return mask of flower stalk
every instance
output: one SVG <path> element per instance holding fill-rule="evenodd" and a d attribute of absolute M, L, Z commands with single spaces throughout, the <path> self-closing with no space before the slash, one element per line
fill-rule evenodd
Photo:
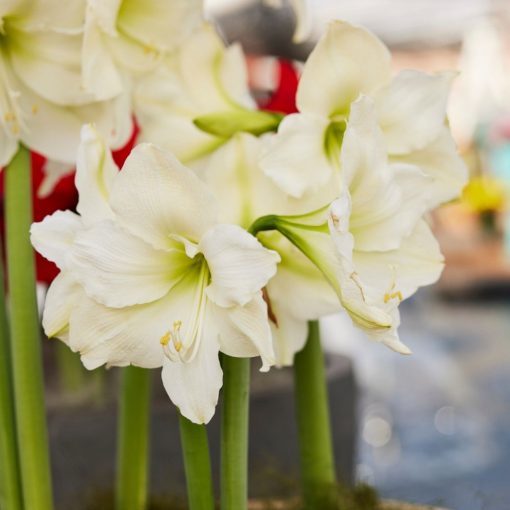
<path fill-rule="evenodd" d="M 31 159 L 29 151 L 22 146 L 6 169 L 5 182 L 5 203 L 8 278 L 11 318 L 10 322 L 12 367 L 14 389 L 17 433 L 18 444 L 24 445 L 19 450 L 19 454 L 23 496 L 25 508 L 33 510 L 51 510 L 53 506 L 47 428 L 44 401 L 44 388 L 41 347 L 35 283 L 35 268 L 34 257 L 29 237 L 29 231 L 32 219 Z"/>
<path fill-rule="evenodd" d="M 248 483 L 248 448 L 250 360 L 245 358 L 235 358 L 224 355 L 222 359 L 222 366 L 224 375 L 221 434 L 221 510 L 247 510 Z"/>
<path fill-rule="evenodd" d="M 149 445 L 151 374 L 149 370 L 133 366 L 129 366 L 123 369 L 120 393 L 118 433 L 116 499 L 116 510 L 144 510 L 147 505 L 148 470 L 149 460 Z"/>
<path fill-rule="evenodd" d="M 301 471 L 305 508 L 310 510 L 319 508 L 326 510 L 335 508 L 334 497 L 334 489 L 336 481 L 335 465 L 333 453 L 327 390 L 323 356 L 320 341 L 319 321 L 310 321 L 309 326 L 309 335 L 304 349 L 296 354 L 294 365 L 294 379 Z"/>
<path fill-rule="evenodd" d="M 190 510 L 214 510 L 215 507 L 213 486 L 211 472 L 211 465 L 208 442 L 207 431 L 205 425 L 196 425 L 179 413 L 180 433 L 187 484 L 188 500 Z"/>
<path fill-rule="evenodd" d="M 15 414 L 12 379 L 12 374 L 10 362 L 11 356 L 9 342 L 9 327 L 5 300 L 3 264 L 0 264 L 0 467 L 0 507 L 15 510 L 23 510 L 22 499 L 15 421 Z"/>

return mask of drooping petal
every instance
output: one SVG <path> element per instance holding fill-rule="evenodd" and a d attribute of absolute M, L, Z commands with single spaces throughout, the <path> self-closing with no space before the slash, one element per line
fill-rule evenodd
<path fill-rule="evenodd" d="M 67 341 L 67 334 L 65 332 L 69 326 L 70 317 L 73 310 L 83 295 L 83 289 L 76 281 L 68 271 L 62 271 L 53 281 L 48 290 L 45 301 L 42 322 L 45 334 L 50 338 L 56 337 Z"/>
<path fill-rule="evenodd" d="M 215 223 L 217 215 L 217 205 L 213 196 L 204 183 L 188 169 L 181 165 L 173 155 L 151 144 L 139 144 L 131 153 L 114 183 L 110 197 L 110 205 L 124 228 L 157 248 L 172 248 L 174 242 L 169 236 L 174 233 L 193 241 L 198 241 L 206 230 Z"/>
<path fill-rule="evenodd" d="M 204 320 L 203 333 L 196 356 L 189 363 L 176 362 L 165 359 L 162 374 L 163 384 L 171 400 L 178 408 L 181 414 L 193 422 L 200 424 L 208 423 L 213 416 L 218 399 L 219 391 L 222 385 L 222 372 L 219 360 L 219 351 L 218 332 L 211 323 L 210 310 L 207 310 Z"/>
<path fill-rule="evenodd" d="M 431 143 L 422 149 L 405 155 L 392 157 L 389 161 L 393 164 L 401 164 L 412 165 L 419 168 L 424 174 L 430 178 L 423 191 L 430 198 L 429 207 L 433 208 L 458 197 L 468 180 L 468 171 L 466 165 L 458 153 L 453 139 L 448 129 L 444 126 L 438 137 Z"/>
<path fill-rule="evenodd" d="M 0 129 L 0 167 L 4 167 L 9 163 L 16 153 L 18 148 L 18 140 L 10 135 L 2 126 Z"/>
<path fill-rule="evenodd" d="M 392 296 L 405 299 L 414 293 L 419 287 L 432 284 L 440 277 L 444 264 L 444 259 L 440 251 L 439 245 L 426 222 L 421 220 L 410 235 L 403 239 L 401 246 L 396 250 L 381 252 L 367 252 L 355 251 L 353 258 L 356 269 L 361 279 L 370 283 L 380 291 L 380 296 L 384 301 L 384 296 Z"/>
<path fill-rule="evenodd" d="M 256 238 L 237 225 L 223 225 L 219 224 L 209 229 L 200 240 L 199 249 L 206 259 L 211 276 L 211 282 L 207 290 L 208 297 L 219 306 L 226 307 L 238 305 L 243 306 L 250 302 L 260 290 L 276 272 L 276 267 L 281 258 L 277 253 L 264 248 Z"/>
<path fill-rule="evenodd" d="M 326 118 L 311 114 L 292 114 L 284 118 L 279 127 L 277 134 L 272 137 L 271 142 L 260 160 L 260 165 L 264 172 L 284 191 L 293 197 L 300 198 L 307 192 L 314 192 L 327 183 L 333 172 L 334 167 L 327 155 L 325 148 L 325 137 L 329 122 Z"/>
<path fill-rule="evenodd" d="M 446 116 L 446 107 L 450 85 L 456 73 L 448 72 L 431 75 L 413 70 L 403 70 L 390 83 L 375 93 L 374 98 L 378 121 L 384 136 L 389 154 L 404 154 L 422 148 L 436 138 L 443 128 Z"/>
<path fill-rule="evenodd" d="M 89 225 L 104 219 L 110 219 L 114 216 L 108 201 L 113 182 L 119 171 L 113 160 L 111 153 L 98 133 L 91 125 L 84 125 L 81 132 L 81 139 L 77 155 L 75 184 L 79 194 L 79 201 L 76 209 L 82 217 L 85 224 Z"/>
<path fill-rule="evenodd" d="M 250 302 L 243 306 L 236 306 L 226 309 L 216 306 L 214 313 L 219 333 L 220 350 L 229 356 L 238 357 L 252 357 L 259 356 L 263 359 L 261 371 L 266 371 L 275 363 L 275 358 L 268 316 L 267 305 L 260 291 Z"/>
<path fill-rule="evenodd" d="M 350 105 L 361 93 L 369 93 L 385 83 L 389 79 L 390 71 L 390 55 L 388 50 L 376 36 L 364 29 L 341 21 L 333 21 L 328 27 L 327 31 L 310 55 L 305 65 L 298 89 L 297 96 L 297 105 L 301 112 L 313 113 L 327 117 L 336 114 L 348 114 Z"/>
<path fill-rule="evenodd" d="M 70 211 L 57 211 L 51 215 L 46 217 L 40 222 L 32 224 L 30 231 L 31 242 L 35 249 L 45 258 L 53 262 L 62 270 L 67 267 L 67 263 L 66 258 L 70 248 L 78 232 L 84 227 L 81 218 L 76 214 Z"/>
<path fill-rule="evenodd" d="M 77 234 L 68 257 L 68 264 L 72 269 L 73 275 L 83 286 L 87 295 L 100 303 L 110 307 L 118 308 L 151 302 L 163 297 L 177 282 L 181 280 L 191 265 L 191 260 L 182 249 L 160 250 L 122 229 L 115 223 L 109 220 L 104 220 Z"/>

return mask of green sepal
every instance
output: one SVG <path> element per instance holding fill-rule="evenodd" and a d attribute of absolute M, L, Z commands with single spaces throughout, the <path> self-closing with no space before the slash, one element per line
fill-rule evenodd
<path fill-rule="evenodd" d="M 239 110 L 234 111 L 216 112 L 198 117 L 193 120 L 194 125 L 203 131 L 210 134 L 224 138 L 229 138 L 237 133 L 242 132 L 250 133 L 257 136 L 267 132 L 276 131 L 284 115 L 279 113 L 261 111 Z"/>

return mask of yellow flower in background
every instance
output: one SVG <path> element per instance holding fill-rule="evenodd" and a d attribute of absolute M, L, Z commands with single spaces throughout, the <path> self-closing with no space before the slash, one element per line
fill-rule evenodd
<path fill-rule="evenodd" d="M 474 211 L 479 213 L 491 211 L 501 211 L 505 207 L 508 190 L 502 181 L 492 176 L 483 175 L 472 178 L 463 190 L 462 197 L 462 202 Z"/>

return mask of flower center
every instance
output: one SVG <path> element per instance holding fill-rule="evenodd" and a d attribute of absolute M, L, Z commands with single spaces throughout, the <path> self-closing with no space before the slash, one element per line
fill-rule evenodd
<path fill-rule="evenodd" d="M 205 291 L 209 284 L 210 274 L 205 259 L 201 261 L 198 277 L 193 282 L 195 289 L 188 319 L 184 322 L 180 319 L 174 320 L 172 330 L 166 331 L 160 339 L 160 343 L 163 349 L 165 356 L 172 361 L 181 362 L 189 362 L 193 360 L 199 348 L 204 325 L 207 299 Z"/>

